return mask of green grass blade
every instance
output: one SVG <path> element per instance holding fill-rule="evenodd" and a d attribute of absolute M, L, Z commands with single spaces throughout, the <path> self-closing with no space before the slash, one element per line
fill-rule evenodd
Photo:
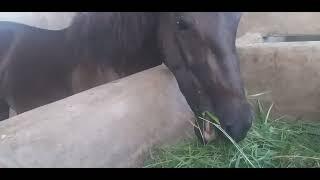
<path fill-rule="evenodd" d="M 218 118 L 211 113 L 207 111 L 206 111 L 203 113 L 202 114 L 205 119 L 205 115 L 208 115 L 210 119 L 212 119 L 215 123 L 220 125 L 220 122 Z"/>
<path fill-rule="evenodd" d="M 199 118 L 201 119 L 208 122 L 212 124 L 222 132 L 232 143 L 238 150 L 242 155 L 249 163 L 254 169 L 256 167 L 253 164 L 245 154 L 235 141 L 221 128 L 221 126 L 211 122 L 212 121 L 208 121 L 208 120 L 201 117 Z"/>
<path fill-rule="evenodd" d="M 267 114 L 265 118 L 264 124 L 267 124 L 267 121 L 269 117 L 271 110 L 274 104 L 272 103 L 269 108 Z"/>

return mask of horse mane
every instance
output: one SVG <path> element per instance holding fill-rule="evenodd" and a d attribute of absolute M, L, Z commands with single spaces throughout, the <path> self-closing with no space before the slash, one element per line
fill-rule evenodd
<path fill-rule="evenodd" d="M 113 59 L 124 58 L 121 56 L 128 56 L 132 55 L 143 48 L 144 42 L 156 34 L 158 17 L 156 13 L 146 12 L 83 12 L 81 13 L 77 13 L 72 21 L 70 26 L 67 31 L 67 39 L 71 40 L 72 44 L 76 44 L 75 51 L 77 53 L 85 54 L 91 58 L 101 61 L 101 60 L 105 61 L 106 58 Z"/>

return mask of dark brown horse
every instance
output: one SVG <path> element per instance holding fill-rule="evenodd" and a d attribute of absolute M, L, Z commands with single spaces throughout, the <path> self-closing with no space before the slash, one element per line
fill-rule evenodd
<path fill-rule="evenodd" d="M 218 116 L 224 129 L 237 141 L 244 138 L 251 125 L 252 117 L 251 109 L 246 99 L 240 75 L 239 64 L 235 44 L 236 33 L 241 13 L 207 12 L 163 12 L 131 12 L 92 12 L 88 13 L 79 13 L 72 22 L 71 26 L 63 30 L 55 31 L 46 30 L 15 23 L 5 22 L 0 22 L 1 92 L 2 101 L 1 105 L 2 119 L 7 118 L 10 105 L 18 114 L 31 109 L 63 98 L 83 90 L 165 63 L 175 76 L 181 91 L 184 95 L 191 108 L 197 115 L 203 111 L 211 111 Z M 212 126 L 201 125 L 206 141 L 213 135 Z M 195 130 L 198 137 L 200 132 Z"/>

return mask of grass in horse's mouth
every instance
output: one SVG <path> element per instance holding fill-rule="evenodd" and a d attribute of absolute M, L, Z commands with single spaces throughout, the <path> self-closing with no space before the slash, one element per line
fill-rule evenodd
<path fill-rule="evenodd" d="M 152 155 L 145 163 L 145 167 L 166 167 L 170 168 L 185 167 L 203 168 L 214 167 L 320 167 L 320 123 L 311 123 L 304 121 L 292 121 L 286 120 L 282 117 L 271 121 L 269 117 L 272 106 L 272 104 L 265 113 L 261 104 L 258 99 L 258 108 L 256 114 L 256 119 L 253 123 L 252 127 L 247 136 L 243 141 L 238 144 L 234 142 L 231 138 L 227 136 L 220 126 L 218 121 L 210 114 L 212 121 L 210 120 L 219 130 L 223 132 L 232 143 L 221 141 L 203 146 L 197 139 L 182 142 L 174 146 L 166 146 L 159 148 L 153 150 Z M 202 118 L 205 122 L 209 119 Z"/>

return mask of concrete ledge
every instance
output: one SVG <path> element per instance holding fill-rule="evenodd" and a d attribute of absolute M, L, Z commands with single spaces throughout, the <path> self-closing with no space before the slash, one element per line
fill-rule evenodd
<path fill-rule="evenodd" d="M 320 14 L 319 12 L 244 12 L 239 24 L 239 27 L 237 36 L 240 37 L 247 33 L 260 33 L 264 35 L 269 34 L 320 34 L 320 26 L 319 22 Z"/>
<path fill-rule="evenodd" d="M 241 63 L 241 70 L 245 83 L 245 85 L 250 94 L 266 91 L 271 91 L 270 95 L 262 96 L 262 99 L 268 102 L 275 102 L 275 112 L 283 115 L 285 114 L 297 118 L 301 118 L 313 120 L 320 120 L 320 42 L 301 42 L 261 43 L 257 43 L 237 43 L 238 51 Z"/>
<path fill-rule="evenodd" d="M 184 97 L 180 92 L 174 77 L 166 67 L 164 65 L 136 74 L 120 80 L 103 85 L 27 112 L 0 123 L 0 167 L 139 167 L 146 153 L 150 147 L 164 143 L 172 143 L 182 138 L 186 138 L 193 134 L 193 129 L 190 123 L 194 117 Z"/>

